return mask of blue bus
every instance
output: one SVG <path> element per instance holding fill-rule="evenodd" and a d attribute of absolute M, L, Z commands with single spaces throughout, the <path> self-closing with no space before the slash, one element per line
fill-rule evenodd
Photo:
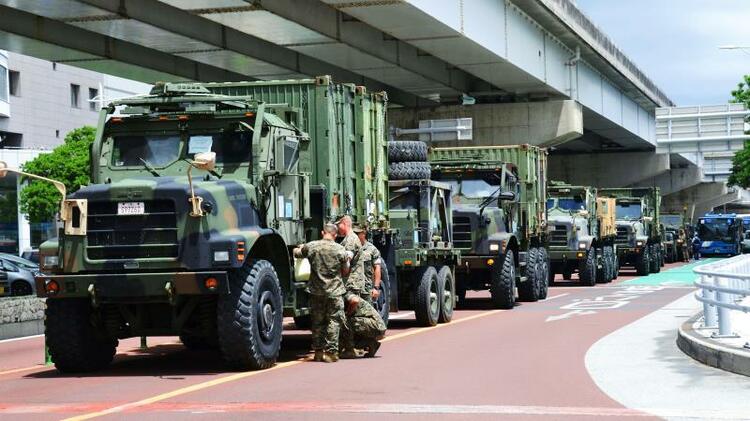
<path fill-rule="evenodd" d="M 744 231 L 742 218 L 735 214 L 707 214 L 699 219 L 697 227 L 697 233 L 702 242 L 700 251 L 702 255 L 730 255 L 732 256 L 740 254 Z"/>

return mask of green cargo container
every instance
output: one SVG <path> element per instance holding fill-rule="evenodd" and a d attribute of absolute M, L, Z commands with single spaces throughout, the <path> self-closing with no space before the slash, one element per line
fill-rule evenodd
<path fill-rule="evenodd" d="M 266 104 L 267 110 L 281 116 L 310 136 L 311 141 L 301 147 L 300 171 L 311 174 L 311 185 L 326 187 L 325 197 L 329 206 L 327 218 L 332 219 L 345 214 L 350 214 L 358 221 L 369 221 L 373 226 L 387 228 L 387 142 L 386 122 L 387 96 L 385 92 L 370 93 L 362 86 L 334 83 L 328 75 L 313 79 L 223 83 L 207 83 L 202 85 L 214 93 L 232 96 L 249 96 Z"/>

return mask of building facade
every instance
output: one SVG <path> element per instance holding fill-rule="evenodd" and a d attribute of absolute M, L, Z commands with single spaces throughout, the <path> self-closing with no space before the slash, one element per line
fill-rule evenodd
<path fill-rule="evenodd" d="M 100 107 L 108 101 L 126 96 L 147 93 L 150 87 L 146 84 L 18 54 L 0 51 L 0 161 L 5 161 L 10 167 L 17 167 L 62 143 L 67 132 L 86 125 L 96 126 Z M 55 228 L 53 222 L 31 223 L 18 212 L 18 194 L 21 187 L 17 178 L 9 174 L 0 180 L 0 252 L 18 253 L 36 247 L 54 233 Z"/>

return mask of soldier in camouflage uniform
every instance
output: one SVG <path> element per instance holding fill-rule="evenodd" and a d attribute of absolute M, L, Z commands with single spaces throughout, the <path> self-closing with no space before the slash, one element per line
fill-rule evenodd
<path fill-rule="evenodd" d="M 364 287 L 359 295 L 371 304 L 380 296 L 381 272 L 381 256 L 379 251 L 372 243 L 367 240 L 367 229 L 366 225 L 357 225 L 352 229 L 358 237 L 362 246 L 360 253 L 359 260 L 363 267 L 364 281 Z"/>
<path fill-rule="evenodd" d="M 325 224 L 322 234 L 324 239 L 310 242 L 294 250 L 294 256 L 298 258 L 306 258 L 310 261 L 311 273 L 309 282 L 312 340 L 312 347 L 315 352 L 315 361 L 334 362 L 338 360 L 339 339 L 341 327 L 345 322 L 344 307 L 344 295 L 346 291 L 342 277 L 347 275 L 349 270 L 349 256 L 344 247 L 335 242 L 337 227 L 332 224 Z"/>
<path fill-rule="evenodd" d="M 384 337 L 386 330 L 386 326 L 377 310 L 365 300 L 359 296 L 352 294 L 347 294 L 346 299 L 346 328 L 352 332 L 353 341 L 356 348 L 367 349 L 365 357 L 374 357 L 380 346 L 380 340 Z"/>
<path fill-rule="evenodd" d="M 348 276 L 344 280 L 346 292 L 351 294 L 360 295 L 364 288 L 364 268 L 360 259 L 361 243 L 358 237 L 353 230 L 353 223 L 351 217 L 347 215 L 339 219 L 337 223 L 339 236 L 343 237 L 341 244 L 347 251 L 353 254 L 350 264 L 351 270 Z M 353 346 L 353 339 L 349 330 L 344 329 L 341 333 L 341 351 L 340 356 L 343 358 L 356 358 L 358 355 Z"/>

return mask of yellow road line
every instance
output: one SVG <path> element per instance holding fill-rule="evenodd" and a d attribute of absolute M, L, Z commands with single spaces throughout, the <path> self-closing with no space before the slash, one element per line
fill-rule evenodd
<path fill-rule="evenodd" d="M 37 365 L 28 367 L 13 369 L 8 370 L 4 371 L 0 371 L 0 376 L 16 373 L 34 370 L 37 369 L 48 368 L 45 366 L 41 365 Z"/>
<path fill-rule="evenodd" d="M 306 357 L 300 359 L 277 364 L 273 367 L 265 370 L 244 372 L 234 374 L 182 388 L 137 401 L 109 408 L 104 410 L 81 415 L 68 418 L 62 421 L 81 421 L 91 419 L 116 413 L 162 401 L 175 397 L 198 391 L 212 387 L 281 369 L 291 367 L 302 363 L 310 359 Z M 427 328 L 420 328 L 387 337 L 380 342 L 391 341 L 423 333 L 426 333 L 436 329 L 452 326 L 468 321 L 492 315 L 501 312 L 500 310 L 492 310 L 455 320 L 450 323 L 442 324 Z"/>

